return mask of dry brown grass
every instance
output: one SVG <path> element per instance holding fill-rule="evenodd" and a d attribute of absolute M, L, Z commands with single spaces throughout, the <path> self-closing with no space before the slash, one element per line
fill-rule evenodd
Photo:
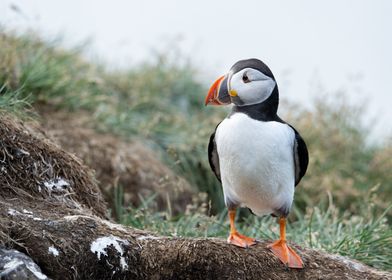
<path fill-rule="evenodd" d="M 184 212 L 187 206 L 192 203 L 192 197 L 196 192 L 187 181 L 174 173 L 160 160 L 159 155 L 137 140 L 125 140 L 106 133 L 98 133 L 93 127 L 90 115 L 86 112 L 81 111 L 70 114 L 66 111 L 53 109 L 41 106 L 39 109 L 43 127 L 47 134 L 64 149 L 82 159 L 84 163 L 94 170 L 101 189 L 112 210 L 116 212 L 117 194 L 123 195 L 123 207 L 138 206 L 144 201 L 155 195 L 154 203 L 149 205 L 156 211 L 167 211 L 174 215 Z M 116 217 L 120 213 L 114 213 Z"/>

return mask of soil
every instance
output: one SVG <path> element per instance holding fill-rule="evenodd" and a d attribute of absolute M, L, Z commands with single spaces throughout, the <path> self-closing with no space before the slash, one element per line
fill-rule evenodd
<path fill-rule="evenodd" d="M 154 201 L 155 205 L 149 205 L 151 209 L 168 211 L 175 215 L 185 211 L 187 206 L 191 204 L 196 192 L 186 180 L 176 175 L 160 161 L 156 153 L 138 141 L 127 141 L 109 134 L 99 133 L 94 129 L 90 117 L 87 112 L 80 111 L 76 113 L 71 113 L 64 111 L 51 109 L 47 107 L 40 107 L 39 111 L 41 115 L 43 129 L 48 136 L 62 148 L 78 157 L 87 165 L 95 171 L 95 175 L 105 199 L 109 203 L 109 207 L 115 212 L 115 194 L 119 192 L 119 188 L 123 191 L 124 206 L 139 206 L 142 201 L 156 195 Z"/>
<path fill-rule="evenodd" d="M 93 172 L 78 159 L 47 139 L 44 133 L 39 132 L 26 125 L 7 116 L 0 115 L 0 245 L 8 249 L 15 249 L 29 256 L 40 268 L 43 273 L 53 279 L 392 279 L 392 273 L 378 271 L 355 261 L 322 252 L 293 245 L 304 261 L 306 267 L 300 270 L 287 268 L 266 249 L 266 240 L 248 249 L 238 248 L 228 244 L 223 239 L 209 238 L 177 238 L 161 237 L 146 231 L 139 230 L 113 223 L 106 216 L 108 209 L 94 176 Z"/>
<path fill-rule="evenodd" d="M 22 122 L 10 117 L 5 116 L 1 116 L 0 129 L 0 184 L 1 188 L 0 195 L 2 199 L 15 201 L 19 200 L 37 204 L 48 204 L 52 207 L 66 207 L 70 209 L 89 210 L 90 213 L 103 218 L 107 212 L 106 204 L 98 187 L 94 176 L 91 170 L 84 165 L 80 159 L 75 156 L 60 149 L 50 141 L 46 139 L 45 135 L 35 130 L 29 126 L 25 126 Z"/>

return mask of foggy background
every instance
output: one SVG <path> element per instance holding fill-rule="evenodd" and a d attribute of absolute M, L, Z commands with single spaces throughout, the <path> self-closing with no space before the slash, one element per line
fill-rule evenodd
<path fill-rule="evenodd" d="M 31 29 L 47 38 L 62 36 L 66 45 L 73 46 L 89 41 L 91 47 L 85 55 L 91 59 L 107 63 L 109 68 L 128 67 L 151 58 L 154 52 L 175 50 L 190 60 L 200 72 L 200 80 L 207 85 L 224 73 L 239 59 L 256 57 L 269 64 L 278 82 L 281 97 L 309 106 L 318 93 L 346 92 L 351 103 L 368 104 L 363 120 L 374 129 L 372 140 L 377 142 L 392 134 L 392 53 L 392 32 L 391 1 L 314 1 L 192 1 L 169 0 L 163 1 L 100 1 L 0 0 L 0 24 L 4 27 L 21 31 Z"/>

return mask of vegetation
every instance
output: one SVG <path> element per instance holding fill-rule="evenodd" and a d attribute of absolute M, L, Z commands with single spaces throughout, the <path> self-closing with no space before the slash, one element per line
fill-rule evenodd
<path fill-rule="evenodd" d="M 28 103 L 28 98 L 23 97 L 22 98 L 19 90 L 13 91 L 8 91 L 4 89 L 4 84 L 3 87 L 0 87 L 0 94 L 1 92 L 0 101 L 0 111 L 7 111 L 20 116 L 24 116 L 25 114 L 24 113 L 26 110 L 30 105 L 29 101 Z"/>
<path fill-rule="evenodd" d="M 92 120 L 98 130 L 114 133 L 122 137 L 141 139 L 156 150 L 166 164 L 189 181 L 197 189 L 208 194 L 208 198 L 202 207 L 195 206 L 182 216 L 170 217 L 168 213 L 154 213 L 148 210 L 148 200 L 142 207 L 122 209 L 121 193 L 118 197 L 119 219 L 123 223 L 169 235 L 200 236 L 227 236 L 227 224 L 220 185 L 211 172 L 207 161 L 206 150 L 208 139 L 215 126 L 225 115 L 227 111 L 203 107 L 203 100 L 207 87 L 197 79 L 198 73 L 188 61 L 175 53 L 159 54 L 152 63 L 145 63 L 124 71 L 107 71 L 104 66 L 92 64 L 83 59 L 82 50 L 64 50 L 58 41 L 50 42 L 43 41 L 33 34 L 17 35 L 0 29 L 0 109 L 20 114 L 31 107 L 51 106 L 71 111 L 84 110 L 91 112 Z M 283 116 L 299 130 L 308 144 L 311 156 L 309 170 L 299 187 L 289 230 L 290 239 L 301 244 L 352 257 L 374 266 L 392 270 L 392 246 L 391 213 L 390 209 L 392 193 L 392 142 L 388 141 L 378 146 L 367 144 L 367 129 L 360 124 L 359 118 L 360 108 L 349 106 L 338 96 L 332 101 L 323 99 L 315 100 L 313 111 L 308 111 L 297 105 L 284 104 L 286 111 Z M 239 227 L 245 233 L 261 238 L 276 238 L 277 229 L 274 220 L 268 217 L 260 219 L 243 213 Z"/>
<path fill-rule="evenodd" d="M 371 206 L 364 208 L 360 215 L 353 215 L 347 211 L 342 213 L 333 203 L 331 198 L 328 205 L 307 208 L 306 212 L 294 211 L 295 220 L 287 224 L 287 239 L 307 247 L 319 249 L 332 253 L 356 259 L 377 268 L 392 269 L 392 229 L 387 222 L 386 215 L 388 209 L 381 215 L 374 215 Z M 171 236 L 206 237 L 218 237 L 227 238 L 229 231 L 229 224 L 226 210 L 215 216 L 205 215 L 208 211 L 205 205 L 178 217 L 171 217 L 165 212 L 152 212 L 148 206 L 151 200 L 147 200 L 141 207 L 125 209 L 119 217 L 121 223 L 137 228 L 149 230 Z M 269 217 L 256 217 L 252 215 L 248 215 L 236 223 L 240 232 L 258 239 L 264 239 L 275 240 L 279 238 L 279 227 L 275 218 Z"/>

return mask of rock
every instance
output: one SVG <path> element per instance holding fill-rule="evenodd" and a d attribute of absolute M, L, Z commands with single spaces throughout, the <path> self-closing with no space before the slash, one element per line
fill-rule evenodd
<path fill-rule="evenodd" d="M 11 280 L 26 279 L 39 280 L 50 279 L 43 273 L 39 267 L 31 258 L 24 254 L 16 250 L 8 250 L 0 246 L 0 279 L 5 280 Z"/>

